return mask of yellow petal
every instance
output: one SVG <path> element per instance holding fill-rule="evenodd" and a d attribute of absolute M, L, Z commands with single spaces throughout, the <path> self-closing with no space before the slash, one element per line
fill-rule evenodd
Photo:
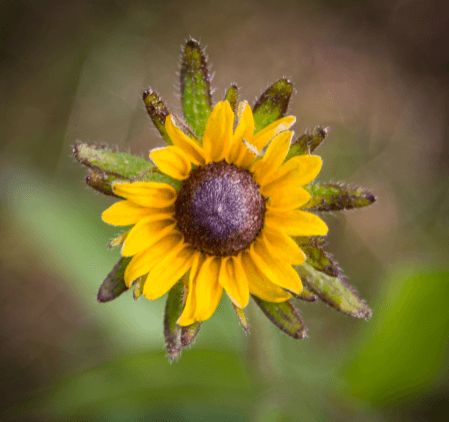
<path fill-rule="evenodd" d="M 249 289 L 250 293 L 258 297 L 263 300 L 271 302 L 279 303 L 289 299 L 291 295 L 275 284 L 270 281 L 258 268 L 251 258 L 249 252 L 242 252 L 242 262 L 248 281 Z"/>
<path fill-rule="evenodd" d="M 221 299 L 223 288 L 219 283 L 220 263 L 221 259 L 216 257 L 208 257 L 202 265 L 197 276 L 195 289 L 196 293 L 196 300 L 195 321 L 204 321 L 210 318 L 215 311 Z"/>
<path fill-rule="evenodd" d="M 142 207 L 128 200 L 124 200 L 114 204 L 102 213 L 102 218 L 106 223 L 117 226 L 126 226 L 135 224 L 143 218 L 163 212 L 169 213 L 174 212 L 174 208 L 165 208 L 161 210 L 160 208 L 152 208 Z"/>
<path fill-rule="evenodd" d="M 284 260 L 290 264 L 295 265 L 300 265 L 305 262 L 306 256 L 294 240 L 290 237 L 278 230 L 274 230 L 266 228 L 263 229 L 261 234 L 272 255 L 276 257 L 280 257 L 282 261 Z"/>
<path fill-rule="evenodd" d="M 279 133 L 288 130 L 292 126 L 293 126 L 296 120 L 295 116 L 287 116 L 278 120 L 277 120 L 255 134 L 252 142 L 259 150 L 265 147 L 271 139 Z"/>
<path fill-rule="evenodd" d="M 191 164 L 185 153 L 179 148 L 175 146 L 169 146 L 164 148 L 155 149 L 150 152 L 150 158 L 162 172 L 176 179 L 181 180 L 188 178 L 191 170 Z"/>
<path fill-rule="evenodd" d="M 265 154 L 261 160 L 255 162 L 251 168 L 251 171 L 254 175 L 254 179 L 259 185 L 263 185 L 267 179 L 277 171 L 285 159 L 289 150 L 291 138 L 292 138 L 293 132 L 289 131 L 285 131 L 278 134 L 270 143 Z"/>
<path fill-rule="evenodd" d="M 298 187 L 306 185 L 315 179 L 321 169 L 322 163 L 321 157 L 312 155 L 303 155 L 292 158 L 280 166 L 279 170 L 261 187 L 261 193 L 266 197 L 272 197 L 278 191 L 283 190 L 287 191 L 295 186 Z"/>
<path fill-rule="evenodd" d="M 302 284 L 299 276 L 292 266 L 284 261 L 281 261 L 283 256 L 274 258 L 274 252 L 265 242 L 263 238 L 257 238 L 250 248 L 249 253 L 252 259 L 259 269 L 270 281 L 279 286 L 287 289 L 298 294 L 302 289 Z"/>
<path fill-rule="evenodd" d="M 182 314 L 180 318 L 178 319 L 177 324 L 181 326 L 188 326 L 196 322 L 195 318 L 195 312 L 197 304 L 196 287 L 196 281 L 201 264 L 205 259 L 200 252 L 194 254 L 192 262 L 192 266 L 190 270 L 188 291 L 185 306 Z"/>
<path fill-rule="evenodd" d="M 165 128 L 167 132 L 173 143 L 173 145 L 181 149 L 188 158 L 192 164 L 203 166 L 205 163 L 205 158 L 203 149 L 196 143 L 185 134 L 182 130 L 175 126 L 172 115 L 168 115 L 165 124 Z"/>
<path fill-rule="evenodd" d="M 227 156 L 230 147 L 232 135 L 233 127 L 234 114 L 228 102 L 224 101 L 218 103 L 214 108 L 209 118 L 203 138 L 203 147 L 208 162 L 215 161 L 219 161 L 223 159 Z"/>
<path fill-rule="evenodd" d="M 246 307 L 249 299 L 249 295 L 248 282 L 241 261 L 241 253 L 240 255 L 222 258 L 219 276 L 219 282 L 235 305 L 241 308 Z"/>
<path fill-rule="evenodd" d="M 273 210 L 275 212 L 284 212 L 293 210 L 300 207 L 308 202 L 311 196 L 306 190 L 296 185 L 288 189 L 283 188 L 274 193 L 271 199 L 267 204 L 267 209 Z"/>
<path fill-rule="evenodd" d="M 250 143 L 252 142 L 255 126 L 252 112 L 250 107 L 247 102 L 241 102 L 239 105 L 239 110 L 238 114 L 239 120 L 236 130 L 232 138 L 232 143 L 227 159 L 228 163 L 232 163 L 241 168 L 247 168 L 253 160 L 255 156 L 243 142 L 243 139 Z"/>
<path fill-rule="evenodd" d="M 327 225 L 317 216 L 311 213 L 298 210 L 294 210 L 287 213 L 276 213 L 271 210 L 268 210 L 265 216 L 265 223 L 268 228 L 271 228 L 281 230 L 286 234 L 292 236 L 313 236 L 326 235 L 328 231 Z"/>
<path fill-rule="evenodd" d="M 122 256 L 132 256 L 148 248 L 162 238 L 166 236 L 173 231 L 176 224 L 175 220 L 166 214 L 160 214 L 158 215 L 153 215 L 145 218 L 138 222 L 130 231 L 122 247 Z"/>
<path fill-rule="evenodd" d="M 139 277 L 149 273 L 149 272 L 156 264 L 158 262 L 169 253 L 174 250 L 179 250 L 183 247 L 184 243 L 182 235 L 178 231 L 173 231 L 171 234 L 163 238 L 150 247 L 134 256 L 126 268 L 124 277 L 126 285 L 128 286 Z"/>
<path fill-rule="evenodd" d="M 166 183 L 148 182 L 136 182 L 132 183 L 117 183 L 113 184 L 113 190 L 117 195 L 125 198 L 134 203 L 143 207 L 165 208 L 171 206 L 175 201 L 177 197 L 177 192 L 175 188 Z"/>
<path fill-rule="evenodd" d="M 189 269 L 191 267 L 194 254 L 194 249 L 187 244 L 184 244 L 181 250 L 176 249 L 171 251 L 150 270 L 146 280 L 143 293 L 148 299 L 153 300 L 157 299 L 164 295 Z"/>

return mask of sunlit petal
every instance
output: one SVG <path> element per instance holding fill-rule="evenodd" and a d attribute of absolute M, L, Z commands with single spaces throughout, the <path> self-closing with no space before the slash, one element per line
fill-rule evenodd
<path fill-rule="evenodd" d="M 171 218 L 165 214 L 160 214 L 158 215 L 152 215 L 141 220 L 129 231 L 122 248 L 122 256 L 132 256 L 146 249 L 173 231 L 176 224 L 174 218 Z"/>
<path fill-rule="evenodd" d="M 117 183 L 113 184 L 113 190 L 117 195 L 127 199 L 136 204 L 145 207 L 163 208 L 171 206 L 175 202 L 177 195 L 176 189 L 166 183 L 148 182 L 134 182 L 132 183 Z"/>
<path fill-rule="evenodd" d="M 227 156 L 231 143 L 233 127 L 234 114 L 228 102 L 224 101 L 218 103 L 213 110 L 208 121 L 203 138 L 203 148 L 205 152 L 207 161 L 219 161 L 223 159 Z"/>
<path fill-rule="evenodd" d="M 165 124 L 165 128 L 174 145 L 182 150 L 193 164 L 198 165 L 205 165 L 205 155 L 203 149 L 195 142 L 191 139 L 179 128 L 175 126 L 175 122 L 172 115 L 168 115 Z"/>
<path fill-rule="evenodd" d="M 290 188 L 286 189 L 280 189 L 274 193 L 271 199 L 267 204 L 267 209 L 273 210 L 275 212 L 284 212 L 293 210 L 300 207 L 308 202 L 311 196 L 306 190 L 293 184 Z"/>
<path fill-rule="evenodd" d="M 169 235 L 163 238 L 147 249 L 133 256 L 125 271 L 125 284 L 128 286 L 139 277 L 148 273 L 154 266 L 158 262 L 165 256 L 174 250 L 178 250 L 182 248 L 184 244 L 182 236 L 179 232 L 174 231 Z"/>
<path fill-rule="evenodd" d="M 277 192 L 281 190 L 288 192 L 288 190 L 295 186 L 299 187 L 308 184 L 317 177 L 322 165 L 322 161 L 321 157 L 312 155 L 303 155 L 292 158 L 280 166 L 279 170 L 271 176 L 261 188 L 261 193 L 266 197 L 271 197 Z"/>
<path fill-rule="evenodd" d="M 194 255 L 194 250 L 188 244 L 184 244 L 181 250 L 175 249 L 171 251 L 150 270 L 146 280 L 143 293 L 148 299 L 153 300 L 157 299 L 164 295 L 167 291 L 171 289 L 176 282 L 188 271 L 191 266 Z"/>
<path fill-rule="evenodd" d="M 162 172 L 176 179 L 181 180 L 188 178 L 191 170 L 191 163 L 181 149 L 175 146 L 170 146 L 163 148 L 155 149 L 150 152 L 150 158 Z"/>
<path fill-rule="evenodd" d="M 260 150 L 266 146 L 278 133 L 285 131 L 291 128 L 294 124 L 297 119 L 293 116 L 287 116 L 272 123 L 254 135 L 252 143 Z"/>
<path fill-rule="evenodd" d="M 231 256 L 222 259 L 219 277 L 219 282 L 235 305 L 243 309 L 247 304 L 249 299 L 249 295 L 248 282 L 241 261 L 241 256 L 237 254 L 237 257 Z"/>
<path fill-rule="evenodd" d="M 263 300 L 277 303 L 282 302 L 290 298 L 292 296 L 287 293 L 280 287 L 269 280 L 258 267 L 254 262 L 248 252 L 242 252 L 242 264 L 248 280 L 249 289 L 250 293 L 258 297 Z"/>
<path fill-rule="evenodd" d="M 292 236 L 313 236 L 326 235 L 328 231 L 327 225 L 317 216 L 311 213 L 298 210 L 294 210 L 287 213 L 276 213 L 269 210 L 265 216 L 265 223 L 267 227 L 275 229 L 281 230 L 286 234 Z"/>

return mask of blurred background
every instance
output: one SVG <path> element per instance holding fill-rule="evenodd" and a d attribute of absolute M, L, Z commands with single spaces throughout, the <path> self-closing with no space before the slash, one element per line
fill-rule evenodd
<path fill-rule="evenodd" d="M 449 330 L 448 213 L 449 3 L 441 1 L 340 0 L 333 2 L 304 0 L 252 1 L 129 1 L 3 0 L 0 4 L 1 36 L 0 219 L 0 273 L 2 289 L 0 307 L 0 420 L 191 421 L 436 421 L 445 419 L 449 397 L 449 365 L 447 342 Z M 105 248 L 118 230 L 101 222 L 100 213 L 114 201 L 87 188 L 84 181 L 86 171 L 70 155 L 75 140 L 102 143 L 146 157 L 151 148 L 163 145 L 146 112 L 140 94 L 150 86 L 160 93 L 171 111 L 180 111 L 178 74 L 182 46 L 190 35 L 202 41 L 214 72 L 214 101 L 220 100 L 232 81 L 240 86 L 240 98 L 252 101 L 271 83 L 284 76 L 292 80 L 296 89 L 289 112 L 297 117 L 296 134 L 318 125 L 330 126 L 330 136 L 318 151 L 325 163 L 318 180 L 354 182 L 372 189 L 379 201 L 367 210 L 323 216 L 330 228 L 329 248 L 355 287 L 373 309 L 373 318 L 368 322 L 347 317 L 320 303 L 298 303 L 310 337 L 296 342 L 279 331 L 250 303 L 249 310 L 251 336 L 244 335 L 228 302 L 223 300 L 217 313 L 202 328 L 193 347 L 172 365 L 165 356 L 162 326 L 165 301 L 133 300 L 130 292 L 107 304 L 96 304 L 97 289 L 118 258 L 118 252 Z"/>

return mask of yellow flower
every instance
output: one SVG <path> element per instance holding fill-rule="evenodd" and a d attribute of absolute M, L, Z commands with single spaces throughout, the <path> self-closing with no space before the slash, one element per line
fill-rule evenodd
<path fill-rule="evenodd" d="M 283 302 L 291 297 L 290 292 L 298 293 L 303 289 L 300 278 L 292 265 L 301 265 L 307 258 L 291 236 L 310 236 L 325 235 L 328 230 L 326 225 L 318 216 L 300 209 L 311 197 L 302 187 L 315 179 L 321 168 L 321 158 L 314 155 L 300 155 L 285 161 L 293 133 L 290 129 L 296 119 L 288 115 L 256 133 L 252 111 L 246 102 L 239 104 L 237 128 L 233 130 L 234 114 L 228 102 L 224 101 L 217 104 L 210 115 L 202 141 L 197 141 L 186 135 L 176 124 L 176 120 L 171 114 L 166 118 L 165 128 L 174 145 L 151 151 L 150 157 L 160 171 L 173 178 L 184 181 L 179 192 L 169 184 L 153 182 L 115 183 L 112 188 L 115 194 L 126 199 L 113 205 L 102 214 L 104 222 L 118 226 L 134 225 L 127 236 L 122 249 L 123 256 L 132 258 L 125 271 L 125 282 L 128 287 L 139 277 L 146 276 L 143 293 L 150 300 L 161 298 L 184 274 L 188 294 L 183 312 L 177 323 L 182 326 L 206 320 L 214 313 L 224 290 L 237 308 L 244 308 L 248 303 L 250 293 L 267 302 Z M 264 157 L 256 156 L 255 151 L 262 149 L 268 144 Z M 246 147 L 244 140 L 254 148 Z"/>

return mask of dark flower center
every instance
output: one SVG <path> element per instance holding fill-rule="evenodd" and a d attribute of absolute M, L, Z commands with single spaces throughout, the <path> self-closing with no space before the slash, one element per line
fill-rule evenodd
<path fill-rule="evenodd" d="M 262 227 L 265 211 L 265 204 L 259 188 L 248 171 L 222 161 L 218 163 L 212 163 L 192 171 L 188 179 L 184 181 L 183 186 L 176 201 L 176 216 L 178 228 L 185 237 L 186 241 L 199 250 L 217 256 L 231 256 L 247 248 L 255 238 Z"/>

